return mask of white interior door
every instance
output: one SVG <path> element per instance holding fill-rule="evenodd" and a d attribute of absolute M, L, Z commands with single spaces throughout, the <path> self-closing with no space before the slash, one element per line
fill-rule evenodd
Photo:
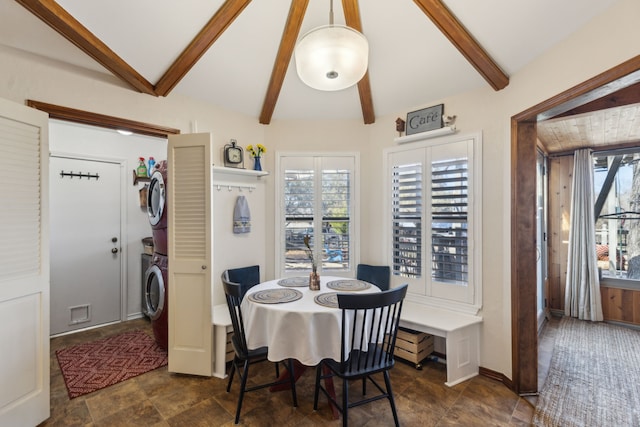
<path fill-rule="evenodd" d="M 0 207 L 0 234 L 2 241 L 0 248 L 0 348 L 2 352 L 0 367 L 0 426 L 34 426 L 49 417 L 50 388 L 49 381 L 49 238 L 48 183 L 48 116 L 44 113 L 0 98 Z"/>
<path fill-rule="evenodd" d="M 52 335 L 116 321 L 121 319 L 121 217 L 121 167 L 118 163 L 51 156 L 50 163 L 51 242 L 51 331 Z"/>

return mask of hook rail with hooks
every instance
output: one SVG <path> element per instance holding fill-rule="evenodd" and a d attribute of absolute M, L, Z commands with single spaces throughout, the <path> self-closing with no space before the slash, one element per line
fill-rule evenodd
<path fill-rule="evenodd" d="M 233 189 L 239 189 L 237 190 L 241 192 L 245 189 L 250 191 L 248 192 L 251 192 L 257 187 L 253 186 L 241 185 L 221 184 L 217 184 L 216 187 L 219 192 L 223 189 L 227 189 L 230 193 Z"/>

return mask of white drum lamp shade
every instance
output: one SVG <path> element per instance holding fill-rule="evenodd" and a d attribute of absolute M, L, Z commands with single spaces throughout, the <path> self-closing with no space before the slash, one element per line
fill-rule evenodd
<path fill-rule="evenodd" d="M 338 91 L 352 86 L 360 81 L 367 71 L 368 63 L 368 42 L 364 35 L 350 27 L 339 25 L 326 25 L 311 30 L 302 37 L 295 48 L 295 59 L 298 76 L 307 85 L 315 89 L 325 91 Z"/>

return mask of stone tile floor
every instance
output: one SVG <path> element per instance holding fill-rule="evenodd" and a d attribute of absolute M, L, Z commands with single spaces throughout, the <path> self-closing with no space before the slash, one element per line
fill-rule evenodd
<path fill-rule="evenodd" d="M 226 380 L 169 373 L 164 367 L 96 392 L 70 400 L 54 353 L 56 349 L 101 338 L 127 330 L 141 328 L 151 333 L 150 323 L 143 318 L 51 339 L 51 417 L 40 426 L 232 426 L 238 396 L 239 382 L 236 377 L 230 393 L 226 393 Z M 401 426 L 529 426 L 532 418 L 534 408 L 528 401 L 518 396 L 501 383 L 483 376 L 478 376 L 453 387 L 445 387 L 446 367 L 436 362 L 426 362 L 421 370 L 416 370 L 413 365 L 398 361 L 390 374 Z M 308 369 L 297 382 L 298 408 L 293 408 L 290 393 L 285 391 L 272 393 L 265 389 L 245 394 L 240 424 L 251 426 L 336 426 L 342 423 L 341 419 L 335 420 L 325 398 L 321 399 L 319 411 L 313 411 L 314 370 Z M 349 423 L 353 426 L 382 426 L 393 425 L 393 418 L 387 400 L 382 400 L 349 410 Z M 274 373 L 271 363 L 257 366 L 249 375 L 257 380 Z M 352 387 L 353 392 L 357 393 L 359 387 Z"/>

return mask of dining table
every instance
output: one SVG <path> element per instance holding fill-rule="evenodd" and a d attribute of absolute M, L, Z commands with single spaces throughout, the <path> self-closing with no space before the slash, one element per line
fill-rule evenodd
<path fill-rule="evenodd" d="M 251 287 L 244 296 L 241 306 L 248 349 L 268 347 L 267 359 L 274 362 L 291 358 L 297 361 L 294 373 L 296 380 L 307 367 L 318 365 L 324 359 L 341 360 L 342 313 L 337 304 L 337 294 L 348 292 L 368 293 L 381 292 L 378 287 L 370 283 L 359 280 L 335 276 L 321 276 L 319 291 L 309 289 L 309 276 L 296 276 L 270 280 Z M 333 389 L 332 382 L 327 387 Z M 332 408 L 336 417 L 336 409 Z M 284 387 L 278 387 L 275 391 Z"/>

